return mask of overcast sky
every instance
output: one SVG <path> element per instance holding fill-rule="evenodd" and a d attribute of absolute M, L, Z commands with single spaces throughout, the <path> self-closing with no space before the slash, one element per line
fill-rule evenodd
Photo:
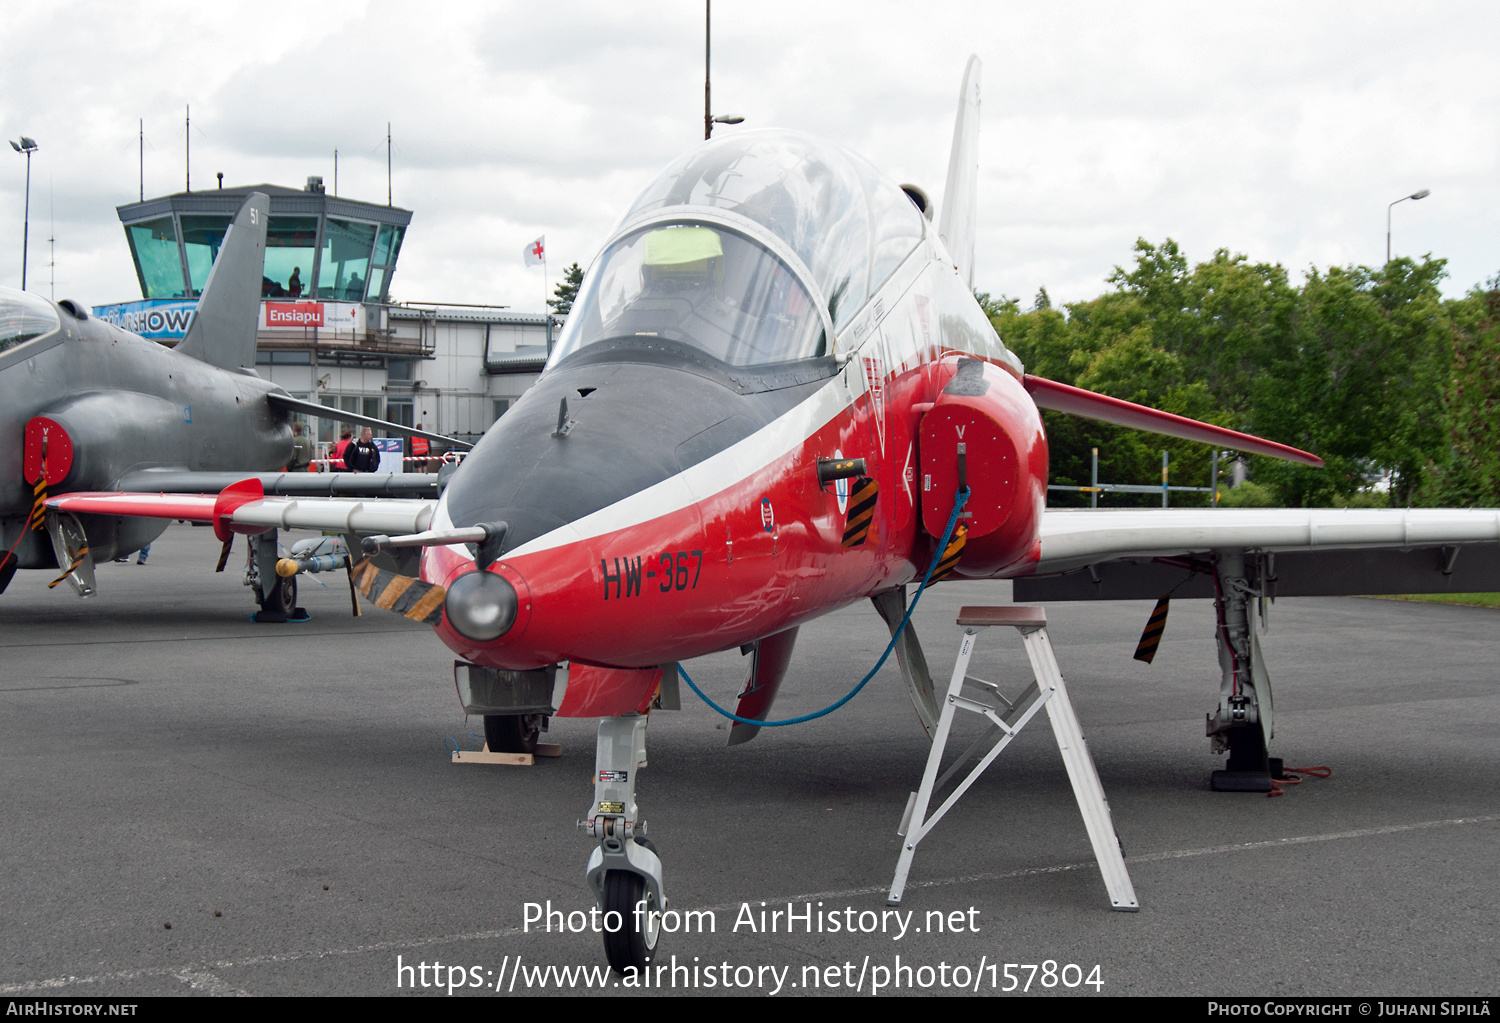
<path fill-rule="evenodd" d="M 964 60 L 971 51 L 983 60 L 977 287 L 1030 301 L 1042 285 L 1057 303 L 1095 297 L 1115 265 L 1130 262 L 1134 240 L 1175 238 L 1195 262 L 1221 247 L 1301 273 L 1308 265 L 1377 264 L 1384 258 L 1387 203 L 1424 187 L 1432 196 L 1394 209 L 1394 253 L 1447 258 L 1450 295 L 1500 272 L 1500 74 L 1495 58 L 1500 4 L 1345 4 L 777 2 L 714 4 L 714 108 L 755 126 L 803 128 L 860 151 L 899 182 L 915 182 L 940 197 Z M 587 266 L 623 208 L 668 159 L 702 139 L 703 0 L 644 3 L 101 3 L 7 0 L 0 22 L 0 131 L 40 142 L 32 167 L 30 290 L 49 292 L 48 232 L 56 231 L 56 295 L 94 304 L 141 297 L 115 207 L 138 199 L 137 123 L 145 118 L 147 197 L 184 188 L 184 106 L 191 103 L 193 187 L 266 182 L 298 187 L 313 173 L 333 184 L 333 150 L 338 148 L 340 195 L 384 202 L 386 122 L 394 134 L 394 202 L 415 212 L 392 289 L 398 299 L 498 303 L 536 312 L 543 301 L 541 270 L 522 267 L 522 246 L 545 233 L 552 280 L 574 259 Z M 0 284 L 19 285 L 25 160 L 5 147 L 0 169 Z"/>

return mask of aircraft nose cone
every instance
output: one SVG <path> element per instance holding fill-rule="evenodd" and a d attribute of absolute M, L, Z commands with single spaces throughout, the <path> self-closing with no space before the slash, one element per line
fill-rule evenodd
<path fill-rule="evenodd" d="M 472 571 L 461 576 L 448 588 L 445 603 L 448 622 L 459 635 L 476 642 L 486 642 L 494 640 L 505 634 L 515 622 L 518 608 L 518 599 L 514 587 L 500 575 L 487 571 Z"/>

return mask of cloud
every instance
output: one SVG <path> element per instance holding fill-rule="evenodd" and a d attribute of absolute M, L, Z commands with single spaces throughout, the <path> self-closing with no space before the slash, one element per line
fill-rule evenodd
<path fill-rule="evenodd" d="M 747 126 L 788 126 L 828 136 L 940 199 L 959 79 L 969 51 L 984 61 L 978 280 L 982 288 L 1028 298 L 1044 284 L 1058 303 L 1098 295 L 1113 265 L 1129 260 L 1134 239 L 1175 237 L 1194 260 L 1222 247 L 1291 268 L 1383 259 L 1385 204 L 1423 186 L 1433 197 L 1395 209 L 1395 251 L 1449 258 L 1453 294 L 1500 269 L 1500 133 L 1490 45 L 1500 16 L 1491 5 L 1451 4 L 1424 13 L 1404 5 L 1307 5 L 790 3 L 778 1 L 714 8 L 714 111 L 744 114 Z M 296 187 L 311 173 L 333 185 L 333 150 L 338 149 L 340 193 L 378 203 L 386 193 L 385 129 L 392 124 L 392 198 L 416 213 L 393 287 L 402 296 L 541 307 L 541 272 L 521 266 L 519 247 L 545 232 L 554 280 L 565 262 L 588 262 L 625 206 L 671 157 L 702 138 L 703 8 L 699 2 L 552 5 L 451 3 L 435 7 L 350 0 L 298 12 L 256 4 L 12 4 L 6 22 L 22 56 L 0 67 L 0 120 L 10 138 L 25 132 L 43 144 L 33 164 L 33 222 L 48 184 L 55 199 L 58 275 L 82 301 L 126 300 L 139 292 L 114 207 L 139 195 L 138 120 L 146 119 L 145 194 L 180 190 L 184 177 L 183 107 L 192 104 L 194 184 L 271 182 Z M 18 158 L 0 166 L 0 239 L 19 238 L 25 167 Z M 19 278 L 19 245 L 0 244 L 0 281 Z"/>

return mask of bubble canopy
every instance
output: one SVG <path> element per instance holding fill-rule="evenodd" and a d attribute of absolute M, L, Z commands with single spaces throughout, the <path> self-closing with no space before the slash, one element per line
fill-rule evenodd
<path fill-rule="evenodd" d="M 635 339 L 648 343 L 661 340 L 690 345 L 729 365 L 742 366 L 791 361 L 828 354 L 823 321 L 813 300 L 791 269 L 759 243 L 718 225 L 682 222 L 634 230 L 612 244 L 591 270 L 551 361 L 555 364 L 581 348 L 599 342 Z"/>
<path fill-rule="evenodd" d="M 823 316 L 839 330 L 919 243 L 926 222 L 902 190 L 863 159 L 834 144 L 800 132 L 767 130 L 737 133 L 697 146 L 673 162 L 643 191 L 623 217 L 619 233 L 590 270 L 551 364 L 594 342 L 624 337 L 659 336 L 694 345 L 735 366 L 828 355 Z"/>
<path fill-rule="evenodd" d="M 6 288 L 0 288 L 0 352 L 58 329 L 60 325 L 59 317 L 52 303 L 35 295 Z"/>

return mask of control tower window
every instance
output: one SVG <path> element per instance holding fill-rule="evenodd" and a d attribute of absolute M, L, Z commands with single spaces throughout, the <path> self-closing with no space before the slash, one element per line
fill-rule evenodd
<path fill-rule="evenodd" d="M 191 288 L 195 296 L 202 293 L 231 219 L 227 216 L 184 215 L 180 217 L 184 249 L 186 253 Z"/>
<path fill-rule="evenodd" d="M 381 227 L 375 251 L 374 264 L 384 266 L 394 264 L 399 250 L 403 229 L 396 226 L 389 225 Z"/>
<path fill-rule="evenodd" d="M 384 301 L 389 279 L 395 267 L 405 228 L 391 225 L 381 227 L 376 243 L 372 266 L 369 276 L 366 292 L 366 301 L 373 302 Z"/>
<path fill-rule="evenodd" d="M 295 299 L 311 294 L 318 217 L 283 217 L 271 216 L 268 225 L 262 285 L 262 298 Z"/>
<path fill-rule="evenodd" d="M 364 300 L 366 284 L 371 278 L 370 264 L 372 247 L 376 239 L 377 227 L 372 224 L 330 218 L 326 221 L 317 288 L 317 296 L 321 299 L 356 302 Z"/>
<path fill-rule="evenodd" d="M 185 298 L 184 281 L 176 229 L 172 217 L 168 217 L 127 225 L 126 231 L 145 298 Z"/>

